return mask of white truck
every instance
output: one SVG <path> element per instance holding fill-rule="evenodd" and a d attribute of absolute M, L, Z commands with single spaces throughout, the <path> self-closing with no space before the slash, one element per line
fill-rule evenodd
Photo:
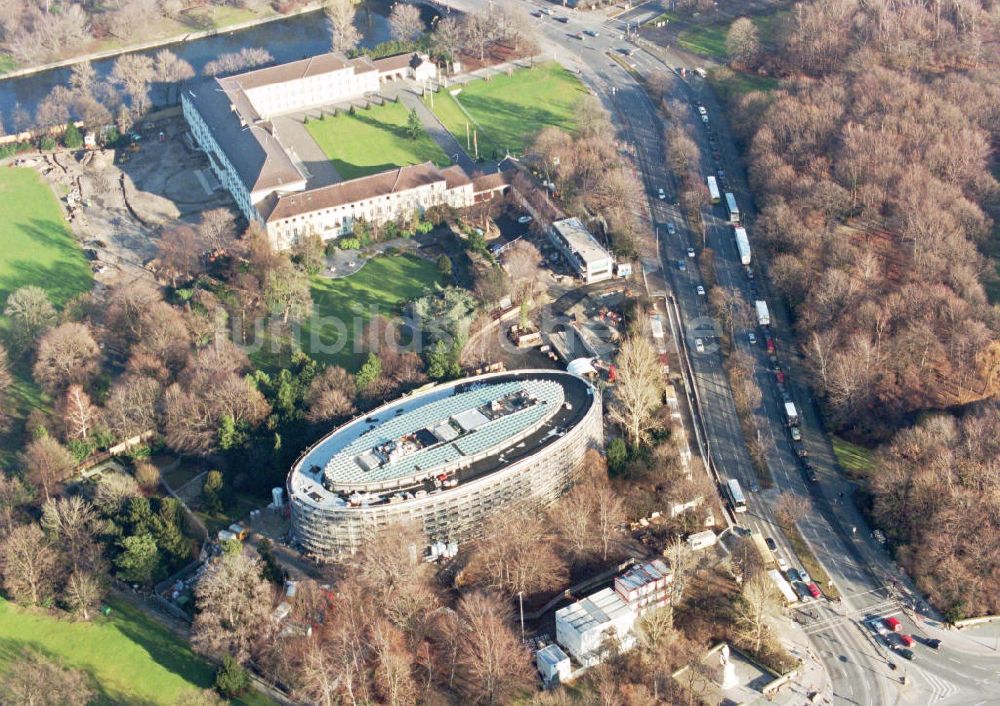
<path fill-rule="evenodd" d="M 771 320 L 766 302 L 762 300 L 755 300 L 755 307 L 759 325 L 763 327 L 770 326 Z"/>
<path fill-rule="evenodd" d="M 741 227 L 735 227 L 734 230 L 737 248 L 739 252 L 741 263 L 744 265 L 750 265 L 751 261 L 751 251 L 747 233 L 745 228 Z"/>
<path fill-rule="evenodd" d="M 769 569 L 767 573 L 787 604 L 798 603 L 798 597 L 790 584 L 781 574 L 777 569 Z"/>
<path fill-rule="evenodd" d="M 786 418 L 786 422 L 789 427 L 797 427 L 800 422 L 799 416 L 794 402 L 786 402 L 784 403 Z"/>

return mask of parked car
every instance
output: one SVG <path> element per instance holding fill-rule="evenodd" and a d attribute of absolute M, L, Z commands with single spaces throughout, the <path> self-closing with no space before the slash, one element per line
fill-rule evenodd
<path fill-rule="evenodd" d="M 525 224 L 529 223 L 533 220 L 532 216 L 528 215 L 522 215 L 516 220 L 520 224 Z"/>
<path fill-rule="evenodd" d="M 911 649 L 905 648 L 896 648 L 895 652 L 904 658 L 910 661 L 914 660 L 915 655 Z"/>
<path fill-rule="evenodd" d="M 766 546 L 772 551 L 777 551 L 777 545 L 775 541 L 770 536 L 765 539 Z"/>
<path fill-rule="evenodd" d="M 751 345 L 752 345 L 756 344 L 757 340 L 755 333 L 752 331 L 748 331 L 747 334 L 748 340 Z"/>
<path fill-rule="evenodd" d="M 787 562 L 784 558 L 779 556 L 777 558 L 777 562 L 779 567 L 783 572 L 787 572 L 789 568 Z"/>
<path fill-rule="evenodd" d="M 681 259 L 682 260 L 678 260 L 678 269 L 681 271 L 686 271 L 686 264 L 685 260 Z"/>
<path fill-rule="evenodd" d="M 750 483 L 750 491 L 754 493 L 758 493 L 760 490 L 759 486 L 756 480 L 752 480 Z"/>
<path fill-rule="evenodd" d="M 910 648 L 916 643 L 913 637 L 907 634 L 900 634 L 899 637 L 900 641 L 904 647 Z"/>
<path fill-rule="evenodd" d="M 660 200 L 665 200 L 666 196 L 665 192 L 663 188 L 658 188 L 658 190 L 657 195 Z"/>
<path fill-rule="evenodd" d="M 699 296 L 705 296 L 706 293 L 704 288 L 701 284 L 696 286 L 696 291 Z"/>
<path fill-rule="evenodd" d="M 667 228 L 668 234 L 672 235 L 676 234 L 676 228 L 673 222 L 668 222 L 667 224 Z"/>
<path fill-rule="evenodd" d="M 785 375 L 783 371 L 779 369 L 780 370 L 775 370 L 775 374 L 776 380 L 779 385 L 785 385 Z"/>
<path fill-rule="evenodd" d="M 793 568 L 789 568 L 786 573 L 788 579 L 794 583 L 800 581 L 801 577 L 800 573 L 797 569 Z"/>
<path fill-rule="evenodd" d="M 587 29 L 583 32 L 588 35 L 588 36 L 595 37 L 595 38 L 599 36 L 599 33 L 596 31 L 591 29 Z"/>
<path fill-rule="evenodd" d="M 902 624 L 897 618 L 893 617 L 889 617 L 884 619 L 885 626 L 889 631 L 894 632 L 901 632 L 902 628 Z"/>
<path fill-rule="evenodd" d="M 703 116 L 707 115 L 707 109 L 703 106 L 699 105 L 697 109 L 699 114 Z"/>
<path fill-rule="evenodd" d="M 697 352 L 701 353 L 705 352 L 703 339 L 697 338 L 695 341 L 695 347 Z"/>
<path fill-rule="evenodd" d="M 800 430 L 796 427 L 791 427 L 790 431 L 793 442 L 802 442 L 802 436 Z"/>
<path fill-rule="evenodd" d="M 822 596 L 821 592 L 817 585 L 813 581 L 807 584 L 808 591 L 813 598 L 818 599 Z"/>
<path fill-rule="evenodd" d="M 695 258 L 696 254 L 694 248 L 689 247 L 688 249 L 687 247 L 687 256 L 690 258 Z"/>
<path fill-rule="evenodd" d="M 807 571 L 803 569 L 799 572 L 800 574 L 800 580 L 805 583 L 812 583 L 811 578 Z"/>

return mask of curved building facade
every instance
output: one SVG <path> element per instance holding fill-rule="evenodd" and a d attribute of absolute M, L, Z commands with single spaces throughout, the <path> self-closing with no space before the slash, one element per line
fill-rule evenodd
<path fill-rule="evenodd" d="M 477 536 L 489 515 L 517 505 L 546 506 L 565 493 L 579 476 L 587 449 L 603 447 L 603 424 L 600 392 L 583 378 L 561 371 L 523 370 L 467 378 L 427 389 L 384 405 L 336 429 L 307 450 L 291 469 L 287 482 L 295 540 L 309 553 L 330 558 L 355 552 L 379 530 L 398 522 L 418 522 L 430 542 L 460 542 Z"/>

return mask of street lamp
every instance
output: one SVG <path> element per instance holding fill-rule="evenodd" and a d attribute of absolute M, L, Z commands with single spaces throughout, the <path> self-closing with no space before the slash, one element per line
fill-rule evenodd
<path fill-rule="evenodd" d="M 519 603 L 520 620 L 521 636 L 521 640 L 523 644 L 525 636 L 524 623 L 523 598 L 523 591 L 518 591 Z"/>

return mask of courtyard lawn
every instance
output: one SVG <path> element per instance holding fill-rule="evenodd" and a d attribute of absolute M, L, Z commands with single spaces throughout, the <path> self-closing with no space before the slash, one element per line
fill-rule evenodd
<path fill-rule="evenodd" d="M 25 168 L 0 168 L 0 288 L 0 334 L 6 329 L 6 320 L 1 314 L 7 298 L 14 290 L 27 285 L 35 285 L 45 289 L 57 308 L 76 295 L 89 290 L 92 284 L 92 276 L 87 261 L 64 220 L 58 201 L 50 188 L 34 170 Z M 31 379 L 27 364 L 11 360 L 14 383 L 11 393 L 18 420 L 24 417 L 31 408 L 46 405 L 45 399 Z M 14 431 L 0 438 L 0 463 L 9 463 L 14 451 L 20 447 L 19 431 L 21 426 L 17 422 Z"/>
<path fill-rule="evenodd" d="M 358 272 L 342 279 L 314 278 L 311 287 L 314 310 L 313 316 L 302 326 L 302 350 L 321 362 L 338 364 L 353 372 L 364 362 L 364 354 L 355 350 L 355 337 L 363 333 L 365 326 L 374 314 L 395 315 L 402 303 L 419 297 L 442 280 L 434 262 L 411 256 L 380 256 L 366 263 Z"/>
<path fill-rule="evenodd" d="M 312 119 L 305 127 L 333 164 L 343 180 L 353 179 L 399 167 L 431 161 L 440 166 L 447 166 L 452 162 L 423 129 L 415 140 L 411 140 L 405 135 L 409 112 L 403 103 L 389 103 L 366 110 L 358 109 L 354 115 L 342 113 L 334 117 L 327 116 L 320 120 Z"/>
<path fill-rule="evenodd" d="M 444 90 L 435 95 L 433 111 L 461 145 L 466 145 L 466 127 L 476 130 L 480 156 L 486 158 L 500 158 L 506 153 L 521 154 L 545 126 L 555 126 L 571 132 L 575 126 L 574 113 L 577 103 L 588 92 L 577 77 L 553 61 L 528 69 L 515 70 L 509 75 L 495 75 L 489 80 L 476 80 L 464 86 Z M 459 90 L 456 96 L 450 93 Z"/>
<path fill-rule="evenodd" d="M 28 612 L 0 598 L 0 673 L 26 648 L 30 647 L 57 660 L 67 666 L 87 671 L 98 694 L 95 704 L 173 704 L 185 690 L 210 688 L 214 679 L 214 667 L 191 651 L 188 646 L 133 607 L 119 601 L 111 601 L 112 612 L 109 617 L 98 616 L 89 623 L 61 620 L 46 614 Z M 251 691 L 239 703 L 265 706 L 273 702 Z"/>

